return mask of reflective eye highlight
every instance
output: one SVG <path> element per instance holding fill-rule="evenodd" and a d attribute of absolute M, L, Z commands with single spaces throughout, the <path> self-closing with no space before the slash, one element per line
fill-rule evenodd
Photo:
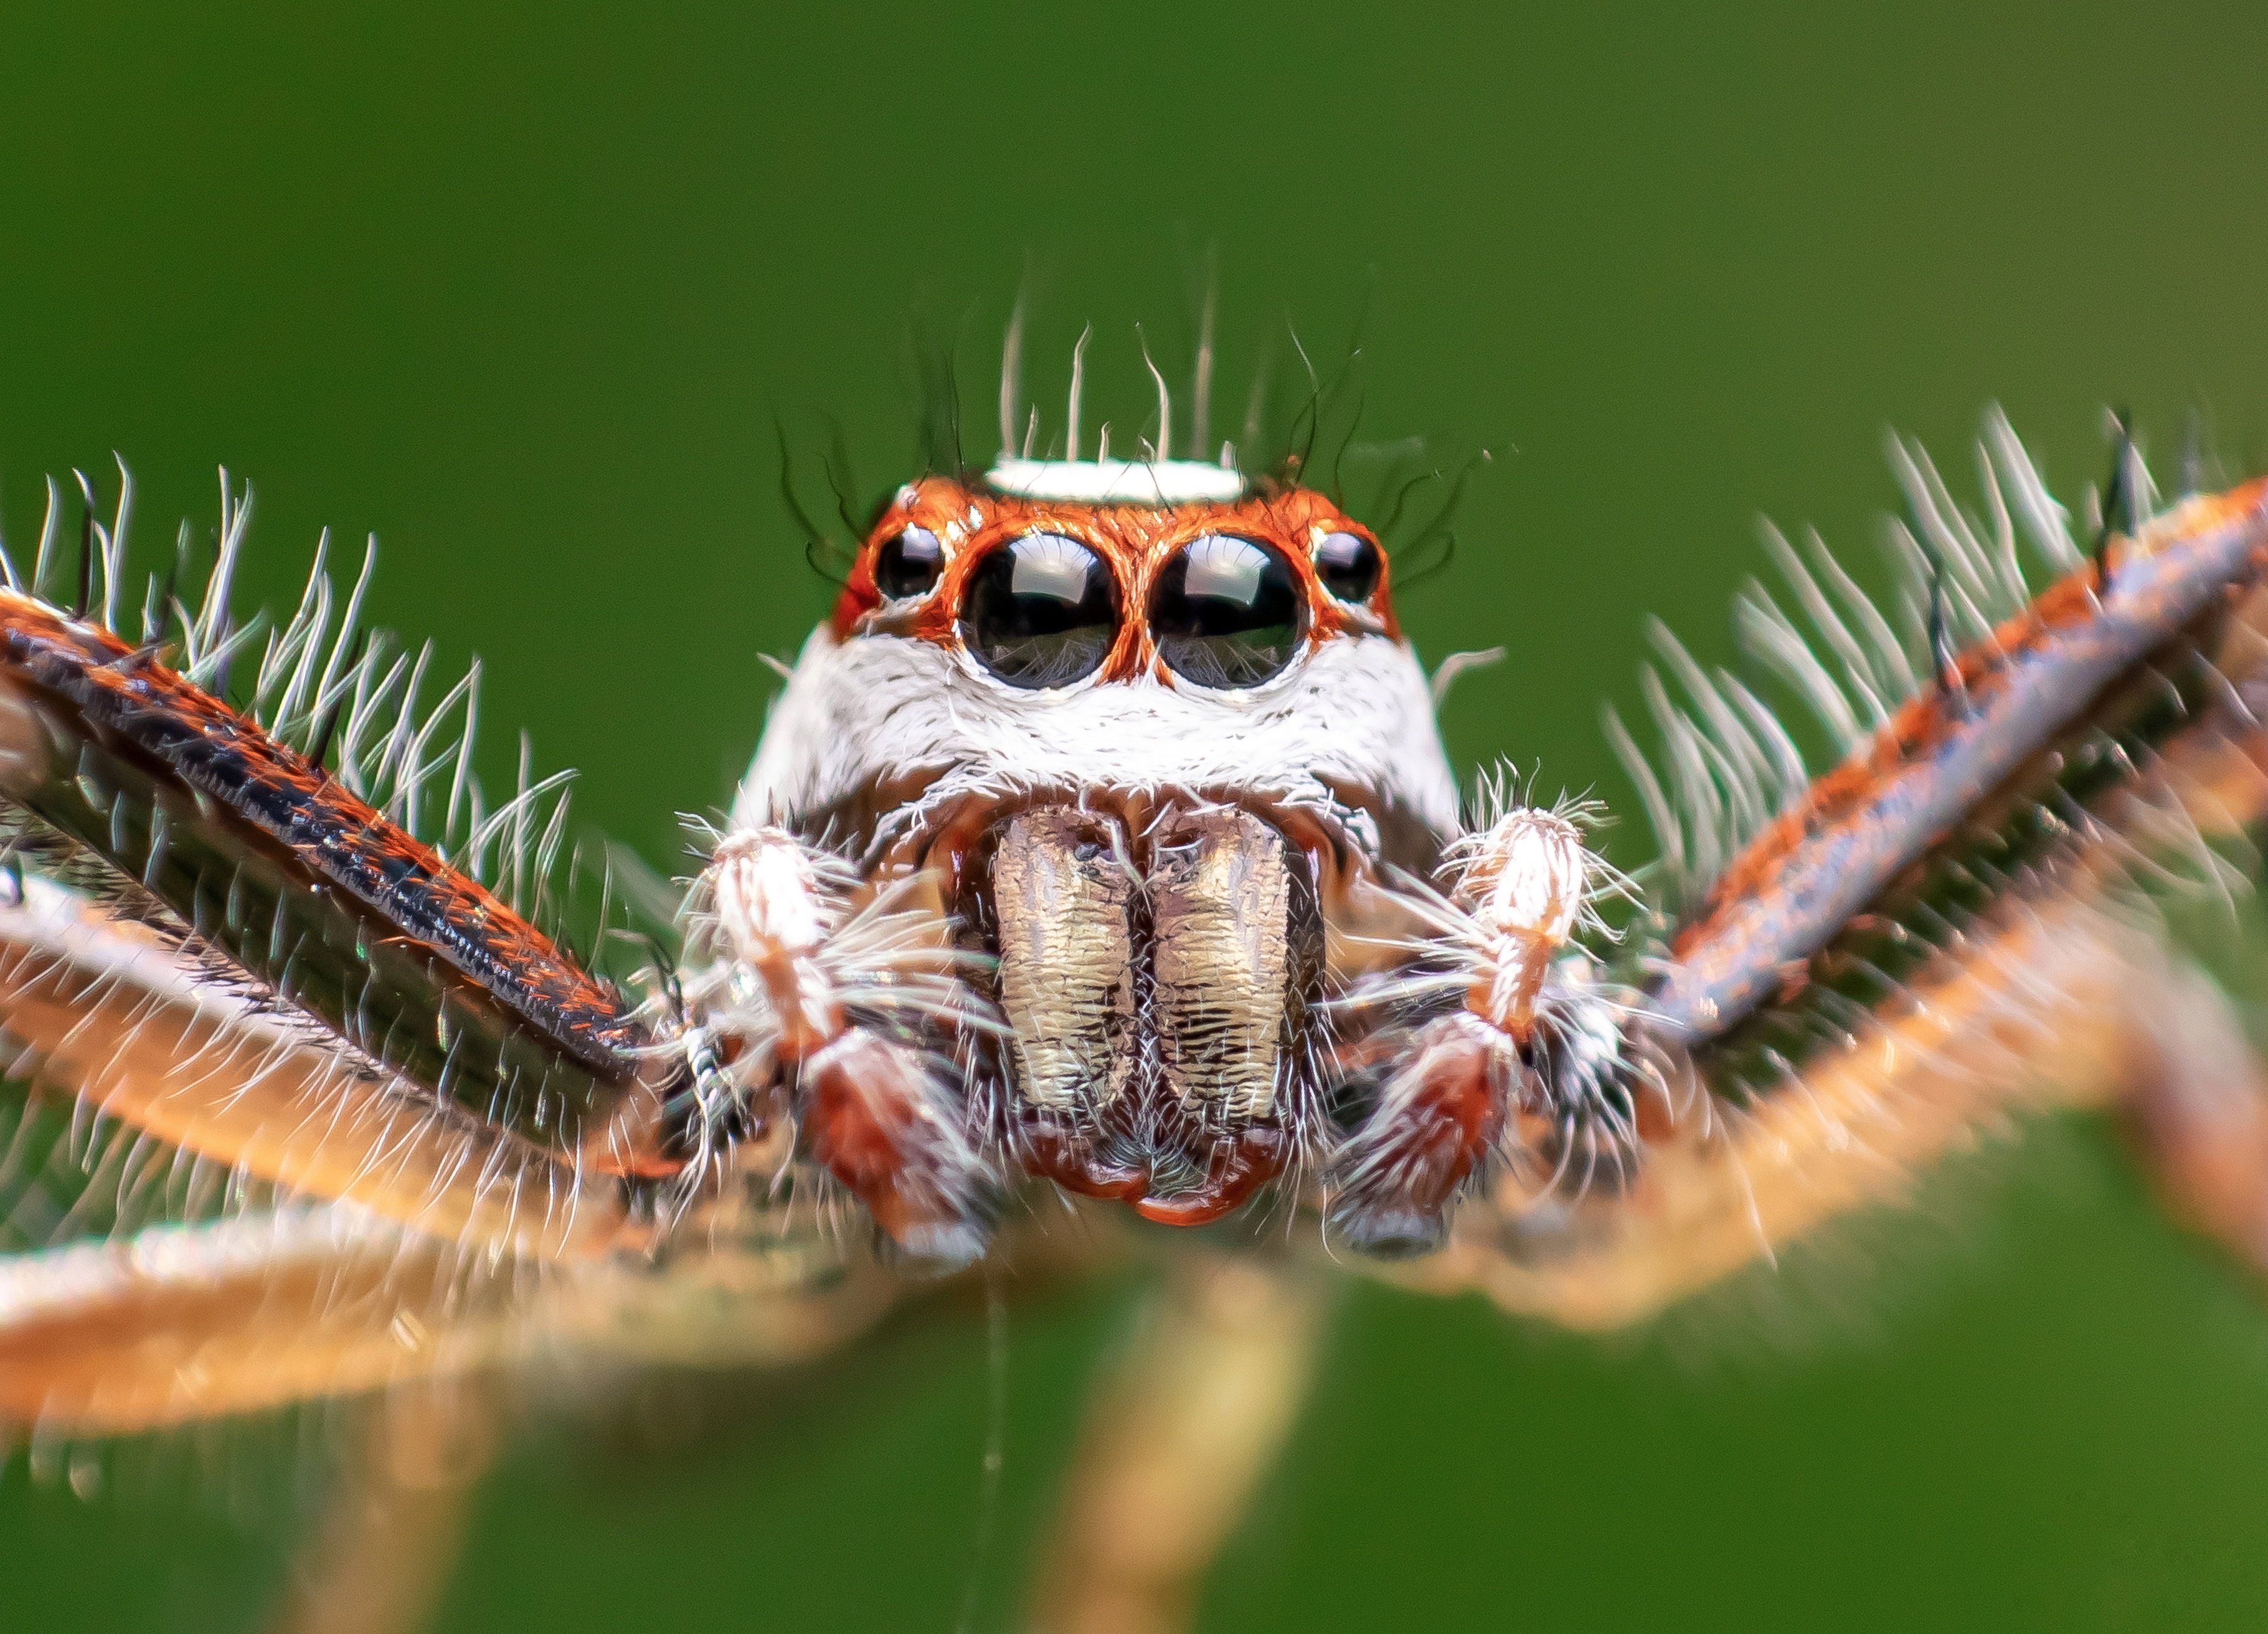
<path fill-rule="evenodd" d="M 873 574 L 876 589 L 886 599 L 899 600 L 926 594 L 937 584 L 944 565 L 944 554 L 939 538 L 928 529 L 911 525 L 882 545 L 876 554 Z"/>
<path fill-rule="evenodd" d="M 1007 542 L 985 555 L 970 576 L 960 618 L 961 635 L 969 652 L 988 672 L 1009 685 L 1027 690 L 1064 686 L 1086 677 L 1100 666 L 1116 640 L 1119 622 L 1116 585 L 1108 566 L 1095 552 L 1076 541 L 1055 534 L 1032 533 Z"/>
<path fill-rule="evenodd" d="M 1381 558 L 1377 545 L 1356 534 L 1335 531 L 1326 535 L 1315 547 L 1314 559 L 1317 575 L 1327 592 L 1340 602 L 1366 603 L 1377 587 L 1381 575 Z"/>
<path fill-rule="evenodd" d="M 1230 535 L 1206 535 L 1191 541 L 1167 562 L 1154 583 L 1149 610 L 1149 625 L 1160 655 L 1177 674 L 1198 686 L 1235 688 L 1256 685 L 1280 673 L 1296 654 L 1304 623 L 1304 607 L 1292 566 L 1278 551 L 1258 542 Z"/>

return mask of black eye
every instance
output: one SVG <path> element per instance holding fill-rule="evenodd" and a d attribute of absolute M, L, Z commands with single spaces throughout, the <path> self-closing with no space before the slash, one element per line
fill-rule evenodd
<path fill-rule="evenodd" d="M 1207 535 L 1192 541 L 1169 559 L 1158 576 L 1151 601 L 1149 622 L 1160 655 L 1176 673 L 1198 685 L 1222 688 L 1256 685 L 1282 671 L 1296 653 L 1305 613 L 1293 570 L 1279 551 L 1233 535 Z"/>
<path fill-rule="evenodd" d="M 1378 547 L 1362 536 L 1344 532 L 1334 532 L 1325 536 L 1314 548 L 1314 566 L 1324 588 L 1338 601 L 1353 603 L 1366 602 L 1380 581 L 1381 563 Z"/>
<path fill-rule="evenodd" d="M 1088 547 L 1062 535 L 1034 532 L 988 553 L 971 575 L 960 619 L 961 632 L 969 651 L 988 671 L 1013 688 L 1035 689 L 1068 685 L 1094 672 L 1116 640 L 1119 620 L 1116 581 L 1107 563 Z"/>
<path fill-rule="evenodd" d="M 941 545 L 933 532 L 917 526 L 909 526 L 885 543 L 876 554 L 873 573 L 877 590 L 887 599 L 896 600 L 923 595 L 934 587 L 941 573 L 944 559 Z"/>

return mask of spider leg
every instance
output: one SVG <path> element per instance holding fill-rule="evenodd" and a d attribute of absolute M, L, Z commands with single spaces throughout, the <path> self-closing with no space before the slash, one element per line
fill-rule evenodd
<path fill-rule="evenodd" d="M 1506 1310 L 1582 1329 L 1608 1329 L 1638 1321 L 1760 1259 L 1836 1217 L 1902 1198 L 1919 1168 L 2021 1111 L 2106 1101 L 2127 1088 L 2134 1044 L 2176 975 L 2126 919 L 2080 897 L 2014 902 L 1907 990 L 1902 1001 L 1744 1107 L 1705 1103 L 1640 1149 L 1634 1175 L 1620 1188 L 1594 1188 L 1569 1201 L 1542 1196 L 1510 1172 L 1460 1212 L 1452 1242 L 1439 1255 L 1397 1270 L 1399 1278 L 1436 1292 L 1476 1288 Z M 2178 1049 L 2157 1056 L 2160 1069 L 2185 1076 L 2193 1064 Z"/>
<path fill-rule="evenodd" d="M 151 1227 L 128 1237 L 0 1257 L 0 1424 L 61 1435 L 120 1435 L 510 1368 L 556 1372 L 588 1363 L 758 1367 L 821 1355 L 866 1330 L 905 1292 L 905 1285 L 870 1256 L 842 1256 L 805 1239 L 727 1242 L 657 1265 L 637 1255 L 569 1263 L 494 1259 L 451 1241 L 409 1233 L 350 1204 L 281 1208 L 199 1225 Z"/>
<path fill-rule="evenodd" d="M 449 1244 L 416 1237 L 347 1204 L 259 1212 L 206 1225 L 152 1227 L 122 1240 L 85 1243 L 0 1259 L 0 1421 L 73 1436 L 125 1434 L 479 1369 L 513 1355 L 517 1331 L 512 1280 L 464 1265 Z"/>
<path fill-rule="evenodd" d="M 1324 1284 L 1313 1270 L 1193 1253 L 1177 1257 L 1136 1341 L 1102 1381 L 1091 1404 L 1036 1576 L 1028 1625 L 1055 1634 L 1168 1634 L 1189 1625 L 1204 1572 L 1235 1527 L 1290 1433 L 1306 1394 L 1328 1302 Z"/>
<path fill-rule="evenodd" d="M 585 1167 L 634 1179 L 674 1174 L 678 1165 L 652 1145 L 657 1107 L 683 1090 L 686 1069 L 621 998 L 520 914 L 354 791 L 368 768 L 332 775 L 296 747 L 280 716 L 272 731 L 107 629 L 17 593 L 0 591 L 0 809 L 9 820 L 11 865 L 25 856 L 82 884 L 120 916 L 151 923 L 395 1076 L 438 1107 L 464 1111 Z M 406 714 L 395 734 L 413 759 L 423 737 Z M 413 773 L 396 804 L 406 821 L 415 807 Z M 366 681 L 376 655 L 357 660 Z M 526 821 L 526 799 L 506 808 Z"/>
<path fill-rule="evenodd" d="M 2189 500 L 2130 537 L 2105 537 L 2096 562 L 2071 571 L 1981 641 L 1945 660 L 1942 680 L 1912 699 L 1842 764 L 1813 782 L 1724 869 L 1674 934 L 1646 1000 L 1654 1031 L 1680 1046 L 1698 1047 L 1724 1037 L 1761 1008 L 1909 871 L 1985 823 L 2087 801 L 2061 780 L 2088 771 L 2115 796 L 2135 781 L 2148 754 L 2176 741 L 2259 727 L 2248 685 L 2266 671 L 2260 636 L 2268 616 L 2259 606 L 2240 606 L 2268 565 L 2268 480 L 2222 495 Z"/>
<path fill-rule="evenodd" d="M 1550 1209 L 1509 1179 L 1461 1214 L 1450 1248 L 1396 1274 L 1433 1291 L 1476 1288 L 1506 1310 L 1582 1329 L 1609 1329 L 1645 1319 L 1843 1215 L 1901 1201 L 1924 1167 L 2022 1114 L 2088 1106 L 2115 1106 L 2173 1214 L 2268 1276 L 2268 1075 L 2223 992 L 2204 973 L 2155 947 L 2127 918 L 2080 901 L 2031 904 L 1971 942 L 1953 967 L 1916 985 L 1898 1012 L 1750 1109 L 1689 1124 L 1646 1151 L 1635 1184 Z"/>
<path fill-rule="evenodd" d="M 1451 850 L 1452 891 L 1446 899 L 1416 888 L 1403 896 L 1434 939 L 1413 944 L 1412 953 L 1450 966 L 1444 973 L 1396 974 L 1359 988 L 1347 1009 L 1391 1007 L 1395 999 L 1453 997 L 1459 1007 L 1405 1026 L 1390 1019 L 1370 1036 L 1340 1053 L 1337 1068 L 1344 1078 L 1368 1071 L 1380 1086 L 1375 1106 L 1338 1152 L 1331 1178 L 1330 1220 L 1336 1233 L 1357 1248 L 1387 1255 L 1428 1249 L 1441 1240 L 1449 1211 L 1498 1146 L 1509 1114 L 1533 1080 L 1540 1001 L 1550 970 L 1583 912 L 1592 864 L 1575 822 L 1563 813 L 1521 808 L 1508 813 Z"/>
<path fill-rule="evenodd" d="M 699 1249 L 655 1262 L 653 1225 L 627 1214 L 618 1182 L 401 1086 L 294 1013 L 60 887 L 27 876 L 12 903 L 0 902 L 0 998 L 11 1076 L 29 1080 L 0 1169 L 0 1194 L 41 1181 L 18 1171 L 35 1119 L 80 1130 L 63 1177 L 84 1189 L 121 1189 L 102 1155 L 128 1150 L 167 1168 L 166 1141 L 246 1193 L 221 1218 L 143 1227 L 91 1215 L 51 1248 L 0 1255 L 0 1419 L 92 1434 L 124 1433 L 566 1353 L 758 1359 L 824 1347 L 871 1321 L 892 1298 L 893 1279 L 799 1212 L 761 1197 L 771 1174 L 735 1177 L 677 1217 L 680 1239 Z M 294 1203 L 292 1193 L 349 1199 L 335 1204 Z"/>
<path fill-rule="evenodd" d="M 1623 1033 L 1621 1067 L 1650 1085 L 1618 1145 L 1636 1160 L 1622 1183 L 1565 1197 L 1506 1171 L 1442 1258 L 1411 1273 L 1427 1285 L 1480 1287 L 1504 1306 L 1587 1328 L 1636 1321 L 1851 1210 L 1897 1198 L 1918 1167 L 2028 1107 L 2122 1104 L 2176 1209 L 2258 1263 L 2268 1181 L 2268 1122 L 2258 1069 L 2223 998 L 2169 948 L 2160 916 L 2137 882 L 2169 878 L 2161 859 L 2188 853 L 2192 884 L 2218 885 L 2226 868 L 2207 842 L 2248 832 L 2268 813 L 2268 729 L 2262 725 L 2262 607 L 2242 602 L 2260 531 L 2256 489 L 2234 520 L 2225 503 L 2166 518 L 2151 548 L 2122 557 L 2131 592 L 2154 593 L 2140 567 L 2179 560 L 2191 545 L 2221 557 L 2202 624 L 2120 637 L 2148 656 L 2078 703 L 2020 719 L 1989 709 L 1995 688 L 2021 683 L 1991 666 L 2028 651 L 2053 664 L 2058 628 L 2051 620 L 2003 634 L 1999 654 L 1967 652 L 1968 703 L 1928 696 L 1916 717 L 1816 786 L 1733 865 L 1695 919 L 1668 945 L 1666 966 Z M 2187 673 L 2178 708 L 2134 714 L 2137 694 L 2162 697 Z M 1979 789 L 1971 762 L 1982 755 L 2014 768 Z M 2055 781 L 2077 764 L 2098 770 L 2083 793 Z"/>
<path fill-rule="evenodd" d="M 2224 992 L 2199 970 L 2176 968 L 2136 1006 L 2118 1102 L 2123 1121 L 2170 1212 L 2184 1225 L 2218 1242 L 2256 1275 L 2268 1277 L 2268 1072 Z"/>
<path fill-rule="evenodd" d="M 918 880 L 897 887 L 863 887 L 839 859 L 779 828 L 736 830 L 719 843 L 695 897 L 696 943 L 715 961 L 688 985 L 688 1001 L 730 1064 L 717 1074 L 745 1110 L 784 1086 L 803 1145 L 828 1174 L 853 1193 L 897 1247 L 919 1259 L 961 1264 L 983 1254 L 989 1236 L 997 1180 L 969 1139 L 949 1063 L 924 1041 L 939 1027 L 983 1024 L 984 1009 L 960 978 L 942 915 L 925 903 Z"/>
<path fill-rule="evenodd" d="M 13 1072 L 77 1098 L 74 1121 L 230 1174 L 303 1196 L 349 1200 L 405 1226 L 505 1257 L 585 1257 L 650 1247 L 656 1235 L 652 1187 L 683 1167 L 659 1145 L 668 1107 L 687 1098 L 688 1064 L 622 997 L 468 872 L 504 819 L 517 819 L 510 874 L 546 871 L 565 808 L 556 807 L 540 843 L 528 840 L 535 785 L 486 822 L 475 816 L 457 866 L 414 835 L 419 782 L 443 762 L 424 747 L 473 678 L 423 717 L 377 649 L 341 631 L 326 661 L 320 648 L 329 591 L 319 564 L 298 620 L 275 639 L 248 714 L 203 689 L 225 685 L 226 568 L 219 568 L 178 673 L 158 642 L 131 648 L 113 629 L 12 590 L 0 593 L 0 857 L 11 889 L 0 897 L 0 1009 Z M 468 792 L 468 741 L 459 740 L 447 826 Z M 335 776 L 323 762 L 350 695 L 355 706 Z M 390 701 L 399 718 L 374 747 L 370 734 Z"/>
<path fill-rule="evenodd" d="M 276 1634 L 414 1634 L 424 1626 L 455 1565 L 478 1484 L 526 1414 L 523 1371 L 405 1379 L 341 1409 L 354 1415 L 359 1445 L 332 1488 L 270 1627 Z M 809 1281 L 762 1254 L 725 1249 L 660 1273 L 629 1272 L 530 1299 L 521 1321 L 537 1334 L 526 1353 L 706 1371 L 733 1378 L 747 1368 L 791 1367 L 832 1353 L 869 1336 L 884 1314 L 902 1309 L 906 1286 L 871 1259 L 855 1260 L 827 1287 L 784 1294 L 783 1285 Z M 1092 1238 L 1079 1241 L 1060 1232 L 1027 1234 L 1011 1249 L 1017 1271 L 1005 1291 L 1019 1298 L 1091 1273 L 1113 1250 Z M 928 1284 L 920 1314 L 958 1321 L 975 1291 L 973 1277 Z"/>
<path fill-rule="evenodd" d="M 350 1201 L 406 1226 L 513 1255 L 583 1256 L 637 1241 L 617 1182 L 453 1106 L 420 1094 L 292 1011 L 138 925 L 113 919 L 90 901 L 37 876 L 25 876 L 13 903 L 0 902 L 0 1008 L 14 1052 L 9 1072 L 78 1096 L 86 1108 L 158 1139 L 297 1191 Z"/>
<path fill-rule="evenodd" d="M 1699 713 L 1665 725 L 1694 818 L 1668 817 L 1671 855 L 1720 856 L 1712 797 L 1755 833 L 1617 991 L 1581 956 L 1551 963 L 1531 1002 L 1532 1038 L 1499 999 L 1506 956 L 1488 950 L 1493 899 L 1464 879 L 1439 904 L 1432 975 L 1403 982 L 1464 999 L 1462 1011 L 1424 1022 L 1406 1066 L 1349 1146 L 1359 1157 L 1391 1151 L 1385 1130 L 1421 1129 L 1405 1110 L 1459 1085 L 1500 1124 L 1506 1157 L 1473 1230 L 1432 1274 L 1484 1284 L 1501 1302 L 1588 1327 L 1630 1320 L 1731 1270 L 1838 1211 L 1896 1194 L 1911 1167 L 2022 1103 L 2113 1096 L 2135 1078 L 2188 1086 L 2136 1102 L 2164 1154 L 2194 1151 L 2250 1115 L 2225 1094 L 2202 1112 L 2197 1089 L 2216 1077 L 2203 1047 L 2146 1049 L 2161 1008 L 2198 1013 L 2196 984 L 2176 975 L 2139 886 L 2187 874 L 2218 887 L 2228 870 L 2206 836 L 2250 828 L 2268 808 L 2268 601 L 2257 586 L 2268 556 L 2268 483 L 2187 502 L 2117 538 L 1962 651 L 1934 654 L 1930 683 L 1822 777 L 1786 788 L 1775 818 L 1758 768 L 1770 759 L 1718 689 L 1672 649 Z M 1478 1174 L 1489 1124 L 1477 1119 L 1434 1176 L 1426 1202 Z M 2198 1208 L 2236 1208 L 2195 1157 L 2166 1167 Z M 1358 1168 L 1336 1207 L 1373 1208 L 1381 1188 Z M 1668 809 L 1648 774 L 1649 806 Z"/>
<path fill-rule="evenodd" d="M 282 1606 L 269 1626 L 275 1634 L 415 1634 L 429 1626 L 462 1548 L 472 1499 L 497 1449 L 503 1429 L 495 1395 L 474 1382 L 396 1391 L 362 1404 L 363 1433 L 355 1460 L 330 1493 L 316 1532 L 293 1564 Z"/>

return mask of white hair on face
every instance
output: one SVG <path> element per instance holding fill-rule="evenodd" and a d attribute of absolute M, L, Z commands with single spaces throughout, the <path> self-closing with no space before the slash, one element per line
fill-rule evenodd
<path fill-rule="evenodd" d="M 922 806 L 1020 788 L 1177 788 L 1243 794 L 1310 813 L 1374 860 L 1381 841 L 1372 813 L 1350 808 L 1338 791 L 1417 821 L 1444 843 L 1457 833 L 1457 788 L 1434 724 L 1425 674 L 1409 646 L 1376 637 L 1324 641 L 1271 683 L 1234 692 L 1172 687 L 1151 678 L 1062 690 L 1015 691 L 983 675 L 952 650 L 916 639 L 874 636 L 838 642 L 824 625 L 807 641 L 737 798 L 732 822 L 739 829 L 823 813 L 875 784 L 928 777 Z"/>

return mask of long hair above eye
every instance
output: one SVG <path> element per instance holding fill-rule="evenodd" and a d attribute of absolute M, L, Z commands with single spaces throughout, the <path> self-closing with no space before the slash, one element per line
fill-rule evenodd
<path fill-rule="evenodd" d="M 805 535 L 804 555 L 806 564 L 821 578 L 838 590 L 846 582 L 856 562 L 860 531 L 849 511 L 851 485 L 847 449 L 838 423 L 832 427 L 834 434 L 823 452 L 799 454 L 792 445 L 784 418 L 775 414 L 774 422 L 779 458 L 778 492 L 784 507 Z M 820 520 L 803 484 L 814 466 L 823 481 L 849 539 L 847 543 Z"/>

